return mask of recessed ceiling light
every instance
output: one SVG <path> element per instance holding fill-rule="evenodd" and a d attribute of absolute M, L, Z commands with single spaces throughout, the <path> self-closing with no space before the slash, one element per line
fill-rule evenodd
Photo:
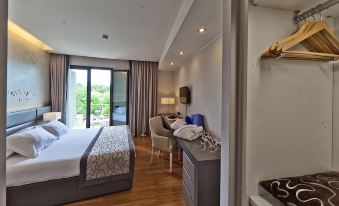
<path fill-rule="evenodd" d="M 109 35 L 105 34 L 103 34 L 102 37 L 104 39 L 108 39 L 109 37 Z"/>
<path fill-rule="evenodd" d="M 198 31 L 200 33 L 204 33 L 206 30 L 206 28 L 202 27 L 200 27 Z"/>
<path fill-rule="evenodd" d="M 175 64 L 172 62 L 169 64 L 172 66 Z"/>
<path fill-rule="evenodd" d="M 179 54 L 182 55 L 185 53 L 182 51 L 180 51 Z"/>

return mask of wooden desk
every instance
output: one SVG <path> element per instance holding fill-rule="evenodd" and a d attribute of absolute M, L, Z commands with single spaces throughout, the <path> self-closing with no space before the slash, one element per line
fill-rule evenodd
<path fill-rule="evenodd" d="M 183 192 L 185 200 L 187 205 L 192 206 L 219 206 L 220 196 L 220 160 L 221 154 L 220 150 L 215 153 L 211 153 L 209 149 L 202 151 L 201 150 L 200 138 L 193 141 L 185 140 L 181 138 L 175 137 L 178 144 L 183 150 Z M 159 115 L 163 118 L 163 123 L 166 128 L 170 129 L 170 125 L 176 120 L 169 120 L 166 116 L 177 116 L 179 119 L 179 116 L 173 113 L 167 113 Z"/>
<path fill-rule="evenodd" d="M 220 196 L 220 160 L 221 154 L 220 150 L 215 153 L 211 153 L 209 149 L 204 150 L 206 151 L 201 151 L 202 148 L 200 143 L 201 139 L 200 138 L 192 141 L 188 141 L 177 137 L 177 142 L 183 150 L 183 192 L 185 200 L 187 205 L 194 206 L 219 206 Z"/>

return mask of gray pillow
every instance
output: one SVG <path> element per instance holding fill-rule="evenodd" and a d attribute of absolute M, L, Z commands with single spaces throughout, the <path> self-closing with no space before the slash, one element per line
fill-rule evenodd
<path fill-rule="evenodd" d="M 21 155 L 28 157 L 34 158 L 38 156 L 39 156 L 40 152 L 42 151 L 49 146 L 55 141 L 58 139 L 54 136 L 54 135 L 39 127 L 23 132 L 14 134 L 7 137 L 7 143 L 8 149 Z"/>
<path fill-rule="evenodd" d="M 54 135 L 59 139 L 60 137 L 61 136 L 69 132 L 69 128 L 67 126 L 60 122 L 56 120 L 45 124 L 41 125 L 41 127 L 50 133 Z"/>

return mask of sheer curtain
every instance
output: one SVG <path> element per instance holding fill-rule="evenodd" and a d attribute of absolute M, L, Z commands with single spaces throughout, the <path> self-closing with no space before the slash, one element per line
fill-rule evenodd
<path fill-rule="evenodd" d="M 50 60 L 49 64 L 50 70 L 51 92 L 51 97 L 52 111 L 58 112 L 62 112 L 62 122 L 66 123 L 66 105 L 65 107 L 67 100 L 67 75 L 69 67 L 69 57 L 68 55 L 58 54 L 50 54 Z"/>
<path fill-rule="evenodd" d="M 131 73 L 130 82 L 130 105 L 129 120 L 131 132 L 133 136 L 145 136 L 149 134 L 149 118 L 156 116 L 157 112 L 157 89 L 158 67 L 158 63 L 152 62 L 131 61 L 131 68 L 130 75 Z"/>

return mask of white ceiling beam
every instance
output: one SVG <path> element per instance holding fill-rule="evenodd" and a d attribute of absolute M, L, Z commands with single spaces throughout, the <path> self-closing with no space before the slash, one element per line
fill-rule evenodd
<path fill-rule="evenodd" d="M 159 65 L 161 65 L 165 58 L 172 44 L 184 21 L 189 12 L 190 9 L 194 1 L 195 0 L 184 0 L 177 15 L 176 19 L 173 24 L 168 37 L 165 45 L 159 60 Z"/>

